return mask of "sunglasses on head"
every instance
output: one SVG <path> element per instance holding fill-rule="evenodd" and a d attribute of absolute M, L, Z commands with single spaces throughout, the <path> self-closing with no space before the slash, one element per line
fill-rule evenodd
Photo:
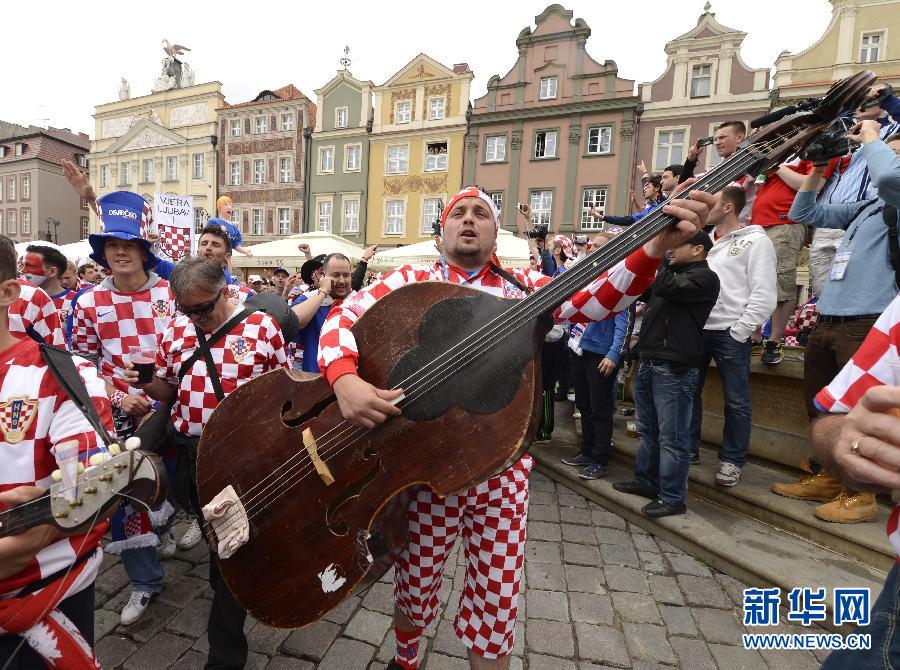
<path fill-rule="evenodd" d="M 190 307 L 177 303 L 175 304 L 178 311 L 187 316 L 191 316 L 191 315 L 200 317 L 208 315 L 215 307 L 218 301 L 224 292 L 224 287 L 216 295 L 214 299 L 206 303 Z"/>

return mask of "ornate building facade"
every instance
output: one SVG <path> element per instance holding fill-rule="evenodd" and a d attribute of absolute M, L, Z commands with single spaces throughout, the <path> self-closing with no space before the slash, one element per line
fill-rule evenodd
<path fill-rule="evenodd" d="M 95 107 L 95 135 L 90 156 L 90 176 L 98 196 L 117 190 L 128 190 L 139 193 L 152 204 L 154 192 L 193 196 L 195 225 L 200 226 L 214 214 L 217 187 L 216 164 L 217 127 L 216 110 L 224 104 L 220 82 L 211 82 L 182 88 L 175 88 L 135 98 L 129 98 L 120 93 L 124 99 Z M 91 212 L 90 230 L 96 231 L 98 226 L 95 213 Z"/>
<path fill-rule="evenodd" d="M 637 135 L 636 158 L 645 162 L 649 170 L 659 173 L 669 164 L 683 164 L 690 145 L 698 139 L 714 135 L 716 126 L 726 120 L 741 120 L 749 126 L 749 121 L 766 113 L 770 109 L 769 72 L 767 68 L 752 69 L 741 60 L 740 48 L 747 33 L 725 26 L 718 22 L 708 3 L 694 28 L 666 44 L 666 69 L 654 82 L 643 83 L 640 88 L 642 107 Z M 707 146 L 700 159 L 698 172 L 707 170 L 720 161 L 713 146 Z M 639 183 L 640 174 L 633 174 L 635 188 Z"/>
<path fill-rule="evenodd" d="M 303 232 L 305 184 L 309 135 L 316 118 L 316 107 L 295 85 L 289 84 L 274 90 L 263 90 L 251 101 L 230 105 L 226 103 L 218 109 L 218 147 L 219 157 L 218 174 L 219 194 L 231 197 L 233 202 L 232 222 L 240 227 L 247 245 Z"/>
<path fill-rule="evenodd" d="M 307 211 L 306 231 L 318 230 L 338 234 L 359 245 L 365 243 L 368 201 L 367 190 L 369 159 L 369 133 L 372 121 L 372 92 L 375 85 L 370 81 L 361 81 L 354 78 L 347 69 L 341 69 L 329 82 L 315 92 L 317 97 L 317 112 L 315 129 L 312 135 L 311 158 L 315 163 L 309 174 L 309 207 Z"/>
<path fill-rule="evenodd" d="M 787 104 L 804 98 L 823 95 L 832 83 L 850 75 L 863 68 L 869 69 L 879 76 L 879 82 L 891 84 L 895 89 L 900 89 L 900 42 L 896 39 L 900 31 L 900 0 L 830 0 L 832 7 L 831 21 L 820 39 L 808 48 L 795 54 L 785 51 L 778 56 L 775 65 L 774 85 L 779 105 Z M 894 42 L 888 41 L 891 34 L 895 35 Z"/>
<path fill-rule="evenodd" d="M 533 223 L 548 223 L 563 231 L 596 229 L 598 225 L 587 213 L 591 207 L 610 213 L 623 213 L 629 208 L 628 179 L 637 102 L 633 81 L 620 78 L 614 61 L 597 62 L 586 50 L 591 28 L 581 19 L 572 20 L 574 14 L 559 5 L 551 5 L 535 18 L 535 28 L 525 27 L 517 36 L 518 59 L 506 75 L 490 77 L 487 94 L 475 101 L 466 142 L 465 183 L 477 183 L 489 191 L 501 210 L 503 226 L 515 227 L 516 203 L 530 203 Z"/>
<path fill-rule="evenodd" d="M 368 193 L 366 231 L 366 243 L 392 246 L 418 242 L 431 237 L 432 225 L 440 216 L 440 204 L 459 190 L 462 180 L 462 157 L 471 82 L 474 75 L 465 62 L 448 68 L 425 54 L 419 54 L 384 84 L 373 88 L 373 120 L 369 146 Z"/>

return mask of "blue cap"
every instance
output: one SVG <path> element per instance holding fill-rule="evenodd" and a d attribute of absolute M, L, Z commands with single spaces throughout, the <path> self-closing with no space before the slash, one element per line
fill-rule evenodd
<path fill-rule="evenodd" d="M 90 258 L 109 270 L 104 254 L 105 239 L 114 238 L 139 242 L 147 252 L 148 256 L 144 263 L 144 270 L 150 270 L 156 266 L 160 260 L 152 253 L 152 244 L 142 235 L 142 230 L 152 219 L 149 206 L 141 196 L 135 193 L 126 191 L 117 191 L 98 198 L 103 233 L 92 234 L 87 238 L 92 250 Z"/>

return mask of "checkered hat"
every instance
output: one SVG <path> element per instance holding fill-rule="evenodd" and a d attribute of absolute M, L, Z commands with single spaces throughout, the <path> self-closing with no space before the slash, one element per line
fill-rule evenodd
<path fill-rule="evenodd" d="M 144 263 L 144 270 L 150 270 L 156 266 L 160 260 L 153 254 L 151 243 L 145 238 L 152 218 L 152 210 L 146 201 L 138 194 L 126 191 L 115 191 L 98 199 L 98 208 L 103 232 L 89 235 L 88 241 L 92 249 L 90 258 L 109 270 L 109 266 L 105 259 L 104 248 L 106 239 L 113 238 L 139 242 L 147 252 L 148 256 Z"/>

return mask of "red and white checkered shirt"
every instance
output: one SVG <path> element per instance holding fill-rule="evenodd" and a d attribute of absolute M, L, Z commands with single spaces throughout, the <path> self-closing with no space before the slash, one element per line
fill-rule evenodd
<path fill-rule="evenodd" d="M 221 382 L 222 390 L 226 396 L 244 383 L 259 375 L 281 367 L 289 367 L 280 325 L 270 316 L 262 312 L 253 312 L 212 347 L 211 351 Z M 202 356 L 185 375 L 178 386 L 176 400 L 171 411 L 175 429 L 197 437 L 219 403 L 207 371 L 206 362 Z M 198 345 L 195 327 L 188 317 L 181 315 L 171 321 L 162 338 L 159 348 L 156 374 L 175 386 L 181 365 L 191 356 Z M 242 308 L 238 305 L 229 320 Z"/>
<path fill-rule="evenodd" d="M 900 296 L 897 296 L 880 316 L 861 345 L 834 380 L 816 395 L 815 403 L 822 410 L 831 413 L 848 413 L 869 388 L 882 385 L 900 385 L 900 357 L 897 352 L 900 347 Z M 889 518 L 887 529 L 889 540 L 900 558 L 900 504 L 893 509 Z"/>
<path fill-rule="evenodd" d="M 64 328 L 72 308 L 72 299 L 75 297 L 76 293 L 69 289 L 65 289 L 51 298 L 57 310 L 61 325 Z"/>
<path fill-rule="evenodd" d="M 358 349 L 350 328 L 360 315 L 386 294 L 406 284 L 422 281 L 443 281 L 470 286 L 494 295 L 509 298 L 524 298 L 526 294 L 486 267 L 474 277 L 449 265 L 446 279 L 443 265 L 438 262 L 433 266 L 404 266 L 348 297 L 331 311 L 321 330 L 319 352 L 319 365 L 331 383 L 343 374 L 355 372 L 358 359 Z M 558 322 L 585 323 L 602 320 L 626 308 L 651 284 L 661 261 L 648 255 L 640 248 L 569 299 L 553 315 Z M 510 271 L 525 287 L 538 290 L 552 280 L 538 271 L 514 269 Z"/>
<path fill-rule="evenodd" d="M 32 339 L 23 339 L 0 354 L 0 488 L 1 492 L 25 485 L 48 488 L 52 482 L 50 473 L 59 467 L 50 448 L 69 439 L 79 442 L 79 460 L 84 461 L 102 447 L 102 442 L 84 416 L 58 384 L 42 358 L 37 344 Z M 15 575 L 0 580 L 0 597 L 10 594 L 29 584 L 67 568 L 79 557 L 96 550 L 108 524 L 104 521 L 95 526 L 89 533 L 59 539 L 39 551 L 24 570 Z M 103 384 L 91 362 L 75 357 L 75 362 L 107 430 L 113 430 L 110 404 Z M 91 582 L 96 574 L 98 559 L 95 566 L 86 568 L 86 584 Z"/>
<path fill-rule="evenodd" d="M 60 347 L 65 347 L 65 339 L 57 308 L 50 296 L 43 290 L 24 280 L 19 280 L 21 291 L 19 298 L 9 307 L 9 330 L 15 336 L 21 338 L 29 337 L 27 329 L 30 325 L 36 333 L 42 337 L 45 343 Z"/>
<path fill-rule="evenodd" d="M 171 294 L 167 281 L 157 278 L 154 286 L 132 293 L 120 292 L 110 288 L 111 281 L 106 281 L 78 297 L 75 308 L 71 341 L 72 350 L 85 356 L 100 357 L 100 373 L 118 390 L 134 395 L 143 393 L 131 387 L 123 379 L 124 366 L 131 346 L 156 347 L 163 332 L 176 313 L 175 301 Z"/>

